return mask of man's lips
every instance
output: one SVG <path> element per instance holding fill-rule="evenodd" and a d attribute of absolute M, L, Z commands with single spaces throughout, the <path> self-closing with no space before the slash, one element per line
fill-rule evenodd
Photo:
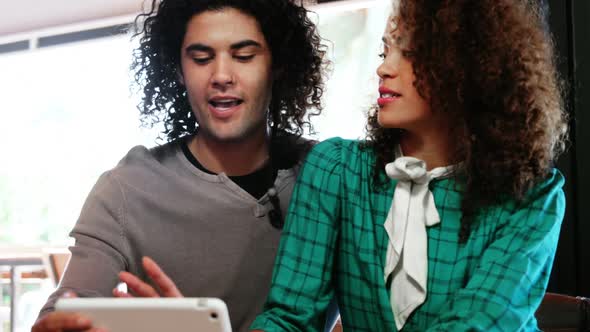
<path fill-rule="evenodd" d="M 234 114 L 237 111 L 244 101 L 240 98 L 233 96 L 216 96 L 208 99 L 209 109 L 214 117 L 221 118 L 227 118 Z"/>
<path fill-rule="evenodd" d="M 209 99 L 208 103 L 214 107 L 221 108 L 230 108 L 238 105 L 242 103 L 243 103 L 243 99 L 237 97 L 231 96 L 216 96 Z"/>
<path fill-rule="evenodd" d="M 379 89 L 380 96 L 377 101 L 379 107 L 382 107 L 389 103 L 393 102 L 397 100 L 403 96 L 400 93 L 382 86 Z"/>

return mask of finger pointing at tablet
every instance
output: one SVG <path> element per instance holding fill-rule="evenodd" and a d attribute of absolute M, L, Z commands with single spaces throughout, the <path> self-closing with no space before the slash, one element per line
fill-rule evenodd
<path fill-rule="evenodd" d="M 142 262 L 145 271 L 150 278 L 157 286 L 160 290 L 161 294 L 148 284 L 129 272 L 121 272 L 119 275 L 120 280 L 126 283 L 128 288 L 135 296 L 142 297 L 183 297 L 173 281 L 172 281 L 152 259 L 148 257 L 143 257 Z M 131 294 L 122 292 L 117 289 L 113 289 L 113 295 L 117 297 L 134 297 Z"/>

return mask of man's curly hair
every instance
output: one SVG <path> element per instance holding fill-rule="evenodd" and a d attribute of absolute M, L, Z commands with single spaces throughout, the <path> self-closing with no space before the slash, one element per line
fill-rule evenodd
<path fill-rule="evenodd" d="M 562 84 L 556 70 L 552 39 L 545 27 L 542 13 L 536 0 L 401 0 L 392 24 L 399 24 L 401 33 L 407 35 L 410 45 L 405 55 L 413 64 L 416 89 L 430 104 L 433 111 L 445 113 L 454 125 L 452 141 L 455 145 L 452 163 L 463 162 L 462 185 L 464 189 L 460 241 L 465 242 L 469 234 L 471 223 L 481 209 L 511 199 L 521 200 L 528 190 L 547 174 L 557 156 L 563 151 L 567 136 L 567 122 L 562 95 Z M 377 186 L 384 184 L 383 167 L 394 158 L 394 148 L 403 134 L 403 130 L 380 127 L 377 121 L 378 108 L 369 113 L 368 132 L 368 146 L 376 151 L 377 159 L 374 170 L 374 179 Z"/>
<path fill-rule="evenodd" d="M 180 52 L 188 21 L 195 15 L 203 12 L 234 8 L 254 17 L 258 22 L 271 51 L 273 69 L 276 78 L 273 84 L 271 101 L 269 107 L 269 125 L 273 127 L 273 132 L 289 132 L 299 135 L 303 134 L 305 126 L 313 131 L 309 118 L 313 115 L 318 115 L 322 108 L 321 102 L 324 86 L 323 79 L 326 47 L 322 44 L 314 24 L 309 20 L 306 9 L 288 0 L 152 0 L 151 9 L 137 17 L 135 21 L 136 31 L 133 37 L 139 37 L 139 45 L 133 54 L 132 70 L 136 86 L 143 91 L 143 97 L 138 107 L 143 125 L 152 126 L 160 122 L 164 122 L 164 133 L 169 141 L 196 132 L 198 125 L 188 102 L 186 89 L 178 80 L 180 64 Z"/>

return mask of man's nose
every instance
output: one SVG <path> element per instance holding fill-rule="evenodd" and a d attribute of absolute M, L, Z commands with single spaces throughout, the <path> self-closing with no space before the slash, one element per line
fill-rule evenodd
<path fill-rule="evenodd" d="M 224 87 L 230 85 L 234 83 L 234 77 L 232 69 L 232 65 L 231 60 L 224 57 L 220 57 L 214 61 L 214 67 L 212 77 L 212 84 L 215 86 Z"/>

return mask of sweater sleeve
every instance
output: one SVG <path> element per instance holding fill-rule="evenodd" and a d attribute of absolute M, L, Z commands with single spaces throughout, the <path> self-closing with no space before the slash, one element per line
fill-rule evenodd
<path fill-rule="evenodd" d="M 122 225 L 124 217 L 124 210 L 125 198 L 120 186 L 111 173 L 107 172 L 100 177 L 87 198 L 83 207 L 79 218 L 70 235 L 75 239 L 75 244 L 69 248 L 72 254 L 62 279 L 57 289 L 50 297 L 40 312 L 40 316 L 52 311 L 58 298 L 66 291 L 72 291 L 81 297 L 105 297 L 112 296 L 112 289 L 118 284 L 118 273 L 128 267 L 129 247 Z"/>
<path fill-rule="evenodd" d="M 320 331 L 324 327 L 326 310 L 334 292 L 331 284 L 333 260 L 337 237 L 340 208 L 340 139 L 332 139 L 315 146 L 308 156 L 303 166 L 294 190 L 274 269 L 271 290 L 267 298 L 263 313 L 259 315 L 251 326 L 253 330 L 260 329 L 268 332 L 275 331 Z"/>
<path fill-rule="evenodd" d="M 537 329 L 534 314 L 544 295 L 550 274 L 558 240 L 560 228 L 565 209 L 565 200 L 562 188 L 564 181 L 560 173 L 554 170 L 547 180 L 535 187 L 517 207 L 513 208 L 495 232 L 494 240 L 488 245 L 480 259 L 477 266 L 464 287 L 454 294 L 441 312 L 437 320 L 429 327 L 427 331 L 516 331 Z"/>

